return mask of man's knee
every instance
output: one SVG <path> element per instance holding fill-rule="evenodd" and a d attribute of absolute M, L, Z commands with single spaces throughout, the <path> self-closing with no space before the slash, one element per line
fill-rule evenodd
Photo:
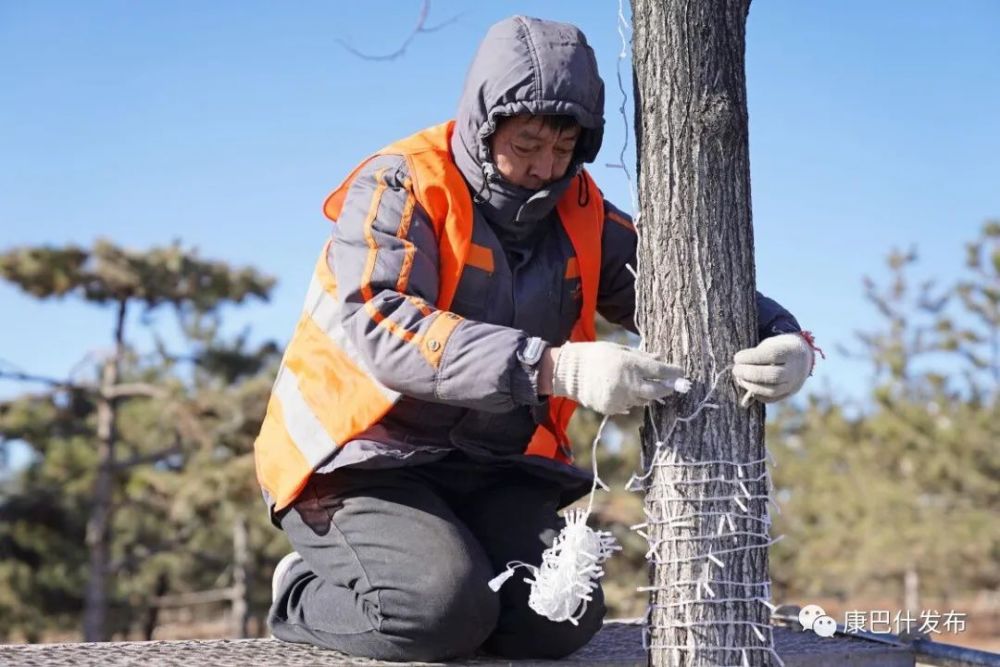
<path fill-rule="evenodd" d="M 489 572 L 472 567 L 434 566 L 423 564 L 413 569 L 414 584 L 410 590 L 397 597 L 388 591 L 382 591 L 381 632 L 399 648 L 399 655 L 388 659 L 414 661 L 435 661 L 473 654 L 495 630 L 500 612 L 499 598 L 487 585 Z"/>
<path fill-rule="evenodd" d="M 272 610 L 269 620 L 274 636 L 285 641 L 313 644 L 352 655 L 380 660 L 403 662 L 433 662 L 470 655 L 478 649 L 495 629 L 499 614 L 499 599 L 487 586 L 487 579 L 482 576 L 462 576 L 450 567 L 427 567 L 413 570 L 412 577 L 399 585 L 379 589 L 376 598 L 380 601 L 370 611 L 371 631 L 341 633 L 332 628 L 299 623 L 290 623 Z"/>
<path fill-rule="evenodd" d="M 526 605 L 504 610 L 496 631 L 486 642 L 484 646 L 490 653 L 509 658 L 559 659 L 571 654 L 586 645 L 601 628 L 606 611 L 602 589 L 598 587 L 593 593 L 593 599 L 587 603 L 586 609 L 576 625 L 568 621 L 554 622 L 537 614 Z"/>

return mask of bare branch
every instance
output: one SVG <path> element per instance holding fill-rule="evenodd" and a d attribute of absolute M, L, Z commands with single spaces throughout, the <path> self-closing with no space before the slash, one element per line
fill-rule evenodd
<path fill-rule="evenodd" d="M 166 398 L 170 394 L 165 390 L 148 383 L 120 383 L 102 392 L 99 387 L 33 374 L 18 370 L 0 370 L 0 379 L 7 379 L 16 381 L 38 383 L 44 384 L 56 389 L 62 389 L 93 394 L 109 400 L 134 397 L 161 398 Z M 10 366 L 9 362 L 0 362 Z"/>
<path fill-rule="evenodd" d="M 335 39 L 345 50 L 362 59 L 373 61 L 389 61 L 397 59 L 404 55 L 405 51 L 418 34 L 436 32 L 456 22 L 464 14 L 458 14 L 442 22 L 432 26 L 425 25 L 430 9 L 430 0 L 423 0 L 416 24 L 410 33 L 396 50 L 387 54 L 367 54 L 355 48 L 342 38 Z"/>
<path fill-rule="evenodd" d="M 465 13 L 459 13 L 440 23 L 433 26 L 422 26 L 419 31 L 422 33 L 431 33 L 436 32 L 444 28 L 457 22 Z M 429 8 L 429 2 L 425 3 Z"/>
<path fill-rule="evenodd" d="M 9 370 L 0 369 L 0 379 L 5 379 L 22 382 L 41 383 L 57 389 L 65 389 L 74 391 L 91 392 L 96 392 L 97 390 L 95 386 L 79 384 L 64 380 L 28 373 L 18 368 L 13 364 L 5 360 L 0 359 L 0 363 Z"/>
<path fill-rule="evenodd" d="M 135 383 L 122 383 L 114 385 L 104 392 L 104 398 L 111 399 L 133 397 L 164 398 L 168 396 L 169 392 L 161 388 L 151 384 L 134 382 Z"/>
<path fill-rule="evenodd" d="M 225 601 L 232 601 L 236 589 L 230 587 L 220 589 L 170 594 L 157 597 L 150 600 L 150 606 L 161 607 L 181 607 L 185 606 L 220 602 Z"/>
<path fill-rule="evenodd" d="M 183 453 L 183 448 L 178 444 L 174 444 L 170 446 L 151 453 L 133 456 L 126 459 L 114 461 L 113 467 L 118 470 L 122 470 L 132 467 L 156 462 L 171 455 Z"/>

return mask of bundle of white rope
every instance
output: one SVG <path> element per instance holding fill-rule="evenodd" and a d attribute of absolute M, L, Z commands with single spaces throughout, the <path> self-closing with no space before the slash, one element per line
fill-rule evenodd
<path fill-rule="evenodd" d="M 576 626 L 583 616 L 601 577 L 605 574 L 602 565 L 613 553 L 621 548 L 611 533 L 592 529 L 586 524 L 588 513 L 582 509 L 568 511 L 565 516 L 566 524 L 554 540 L 552 546 L 543 552 L 541 567 L 521 562 L 508 563 L 508 569 L 490 581 L 491 590 L 497 591 L 503 583 L 513 575 L 516 568 L 521 567 L 530 570 L 534 578 L 526 578 L 525 582 L 531 586 L 528 602 L 530 608 L 540 615 L 556 622 L 568 621 Z"/>

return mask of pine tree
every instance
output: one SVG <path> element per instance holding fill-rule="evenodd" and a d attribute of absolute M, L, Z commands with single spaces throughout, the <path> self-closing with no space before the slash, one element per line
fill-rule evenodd
<path fill-rule="evenodd" d="M 221 261 L 204 260 L 177 244 L 142 252 L 128 250 L 100 240 L 91 249 L 43 247 L 17 248 L 0 254 L 0 276 L 38 299 L 71 297 L 112 309 L 112 349 L 97 364 L 96 377 L 88 381 L 44 379 L 48 392 L 7 402 L 0 411 L 0 433 L 4 439 L 18 438 L 46 456 L 38 466 L 43 470 L 65 455 L 74 458 L 68 469 L 80 473 L 75 484 L 65 477 L 66 486 L 54 485 L 59 494 L 73 490 L 77 506 L 59 508 L 68 518 L 83 511 L 86 515 L 84 532 L 88 563 L 83 601 L 83 630 L 86 641 L 100 641 L 108 638 L 108 577 L 127 561 L 127 554 L 113 552 L 117 511 L 128 496 L 129 484 L 135 482 L 127 472 L 138 466 L 170 468 L 174 459 L 198 445 L 208 450 L 216 446 L 187 397 L 183 379 L 147 362 L 129 342 L 130 313 L 140 312 L 146 317 L 161 306 L 171 308 L 185 324 L 217 316 L 224 305 L 241 303 L 252 297 L 266 299 L 274 281 L 250 268 L 233 268 Z M 39 380 L 27 373 L 7 371 L 6 376 L 26 380 Z M 22 526 L 34 527 L 33 514 L 18 514 Z M 75 447 L 63 451 L 59 446 L 61 440 L 69 440 Z M 136 495 L 128 501 L 143 503 Z"/>
<path fill-rule="evenodd" d="M 878 316 L 858 337 L 861 348 L 852 354 L 871 368 L 870 395 L 858 406 L 831 395 L 817 395 L 801 408 L 785 407 L 770 429 L 779 466 L 776 481 L 784 508 L 777 525 L 789 538 L 775 548 L 775 570 L 785 590 L 805 596 L 836 595 L 846 600 L 867 595 L 896 596 L 900 607 L 919 612 L 924 597 L 946 598 L 1000 584 L 996 555 L 1000 550 L 1000 535 L 994 525 L 1000 501 L 1000 405 L 990 354 L 997 332 L 995 295 L 1000 258 L 992 226 L 986 225 L 980 238 L 970 245 L 969 274 L 955 285 L 939 289 L 932 280 L 915 285 L 911 274 L 918 261 L 916 251 L 893 251 L 886 260 L 890 279 L 884 284 L 866 278 L 865 293 Z"/>

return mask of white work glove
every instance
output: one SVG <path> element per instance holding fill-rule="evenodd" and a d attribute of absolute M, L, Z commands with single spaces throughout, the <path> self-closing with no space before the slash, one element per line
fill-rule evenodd
<path fill-rule="evenodd" d="M 738 351 L 734 357 L 733 375 L 738 385 L 747 391 L 741 402 L 745 408 L 755 398 L 765 403 L 771 403 L 789 397 L 800 389 L 812 371 L 814 360 L 813 348 L 801 333 L 789 333 L 768 338 L 755 347 Z"/>
<path fill-rule="evenodd" d="M 610 342 L 567 343 L 562 346 L 553 371 L 553 395 L 569 397 L 579 404 L 603 414 L 621 414 L 636 406 L 643 405 L 673 393 L 675 382 L 684 375 L 681 368 L 661 361 L 648 353 Z"/>

